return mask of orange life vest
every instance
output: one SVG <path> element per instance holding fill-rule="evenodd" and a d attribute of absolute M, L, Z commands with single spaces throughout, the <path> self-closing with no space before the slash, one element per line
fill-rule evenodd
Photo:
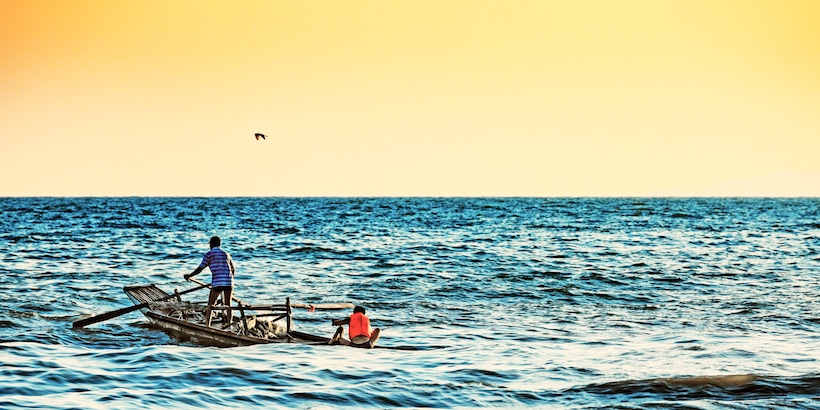
<path fill-rule="evenodd" d="M 361 313 L 358 312 L 351 315 L 350 319 L 349 328 L 349 337 L 351 340 L 355 337 L 360 336 L 365 336 L 369 338 L 371 337 L 371 333 L 370 322 L 368 317 Z"/>

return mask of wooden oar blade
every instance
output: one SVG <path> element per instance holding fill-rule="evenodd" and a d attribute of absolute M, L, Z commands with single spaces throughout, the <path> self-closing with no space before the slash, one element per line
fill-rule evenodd
<path fill-rule="evenodd" d="M 149 306 L 148 302 L 119 309 L 73 322 L 72 327 L 75 328 L 79 328 L 104 321 L 144 308 Z M 161 301 L 192 292 L 209 286 L 211 285 L 199 282 L 200 286 L 177 293 L 169 295 L 156 301 Z"/>
<path fill-rule="evenodd" d="M 114 311 L 108 312 L 98 315 L 93 316 L 73 322 L 72 328 L 79 328 L 114 318 L 140 309 L 148 306 L 148 303 L 144 303 L 140 304 L 119 309 Z"/>

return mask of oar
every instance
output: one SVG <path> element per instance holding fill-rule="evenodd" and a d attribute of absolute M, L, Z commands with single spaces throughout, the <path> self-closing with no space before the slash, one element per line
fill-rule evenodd
<path fill-rule="evenodd" d="M 140 304 L 124 308 L 83 319 L 73 322 L 72 328 L 79 328 L 107 320 L 135 311 L 149 306 L 150 301 Z M 151 302 L 163 301 L 174 297 L 192 292 L 211 285 L 200 283 L 200 286 L 178 293 L 172 294 Z"/>
<path fill-rule="evenodd" d="M 334 310 L 351 309 L 355 307 L 354 303 L 346 302 L 340 303 L 320 303 L 316 304 L 298 303 L 291 303 L 291 307 L 296 308 L 305 308 L 309 310 Z"/>

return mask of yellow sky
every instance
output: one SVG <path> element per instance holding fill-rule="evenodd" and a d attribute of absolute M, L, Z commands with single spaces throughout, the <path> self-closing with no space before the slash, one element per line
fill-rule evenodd
<path fill-rule="evenodd" d="M 243 196 L 702 196 L 820 196 L 820 1 L 693 0 L 379 1 L 306 1 L 0 0 L 0 196 L 80 195 Z M 268 141 L 255 141 L 254 132 L 268 133 Z"/>

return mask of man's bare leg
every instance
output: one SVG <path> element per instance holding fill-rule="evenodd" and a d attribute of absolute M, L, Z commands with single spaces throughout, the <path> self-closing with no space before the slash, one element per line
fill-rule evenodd
<path fill-rule="evenodd" d="M 225 312 L 225 316 L 226 324 L 231 324 L 233 319 L 231 305 L 233 288 L 228 289 L 222 292 L 223 304 L 226 308 Z"/>
<path fill-rule="evenodd" d="M 327 344 L 331 345 L 339 343 L 340 343 L 342 335 L 344 330 L 343 326 L 339 326 L 336 331 L 334 335 Z"/>
<path fill-rule="evenodd" d="M 212 308 L 216 300 L 219 295 L 219 293 L 211 289 L 209 295 L 208 304 L 205 311 L 205 326 L 210 328 L 211 324 L 211 319 Z"/>
<path fill-rule="evenodd" d="M 380 336 L 380 329 L 376 327 L 371 334 L 370 343 L 371 344 L 371 348 L 375 347 L 376 343 Z"/>

